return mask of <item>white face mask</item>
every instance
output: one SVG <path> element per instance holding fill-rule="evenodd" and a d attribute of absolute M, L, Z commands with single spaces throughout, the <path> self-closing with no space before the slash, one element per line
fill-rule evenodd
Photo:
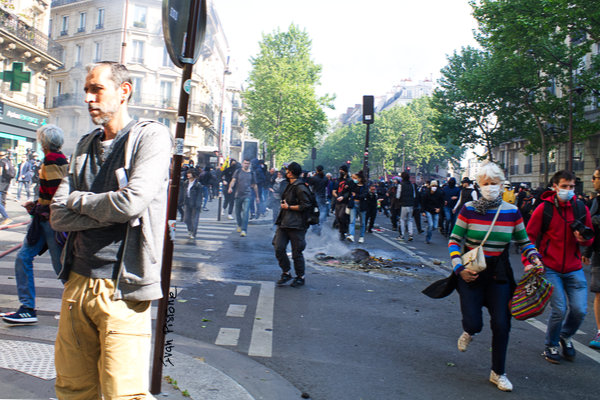
<path fill-rule="evenodd" d="M 570 199 L 574 197 L 575 194 L 573 190 L 564 189 L 560 189 L 557 191 L 557 195 L 560 201 L 565 202 L 569 201 Z"/>
<path fill-rule="evenodd" d="M 437 190 L 437 186 L 432 186 L 431 189 L 432 192 L 435 192 Z"/>
<path fill-rule="evenodd" d="M 490 201 L 495 199 L 498 198 L 501 192 L 501 185 L 497 184 L 499 185 L 490 185 L 482 186 L 480 189 L 482 195 L 485 199 Z"/>

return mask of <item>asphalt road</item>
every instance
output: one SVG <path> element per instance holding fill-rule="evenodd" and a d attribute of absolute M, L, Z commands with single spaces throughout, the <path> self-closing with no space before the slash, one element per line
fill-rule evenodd
<path fill-rule="evenodd" d="M 408 266 L 397 273 L 373 273 L 321 266 L 314 263 L 314 254 L 322 251 L 337 256 L 355 248 L 358 244 L 340 243 L 335 232 L 326 232 L 320 237 L 311 234 L 308 241 L 306 286 L 301 288 L 277 287 L 273 284 L 280 274 L 273 252 L 271 227 L 266 219 L 252 223 L 244 239 L 232 230 L 208 259 L 177 268 L 174 275 L 185 282 L 177 312 L 187 318 L 178 320 L 178 333 L 195 339 L 220 344 L 250 357 L 280 374 L 298 388 L 316 400 L 358 399 L 364 400 L 421 399 L 502 398 L 506 395 L 489 382 L 491 333 L 487 324 L 464 354 L 456 349 L 457 338 L 462 332 L 457 293 L 443 300 L 432 300 L 419 292 L 432 281 L 443 277 L 449 267 L 445 238 L 436 233 L 432 244 L 426 246 L 423 235 L 416 236 L 414 242 L 398 245 L 393 239 L 397 233 L 384 229 L 390 226 L 384 218 L 378 217 L 384 231 L 366 237 L 366 243 L 360 246 L 375 255 L 406 262 Z M 520 399 L 597 399 L 597 377 L 600 370 L 600 352 L 579 345 L 590 357 L 579 352 L 576 362 L 551 365 L 542 358 L 545 315 L 530 323 L 513 320 L 506 372 L 516 388 L 513 395 Z M 575 340 L 586 346 L 594 330 L 594 320 L 590 313 Z M 522 273 L 520 258 L 513 254 L 512 262 L 517 276 Z M 198 241 L 189 247 L 210 249 L 215 243 Z M 245 287 L 248 295 L 241 296 L 236 292 Z M 442 265 L 433 264 L 433 260 L 443 261 Z M 245 311 L 239 316 L 240 305 Z"/>

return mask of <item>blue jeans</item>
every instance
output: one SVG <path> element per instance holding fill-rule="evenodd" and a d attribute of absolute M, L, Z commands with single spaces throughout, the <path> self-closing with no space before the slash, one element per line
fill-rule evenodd
<path fill-rule="evenodd" d="M 464 331 L 471 335 L 481 332 L 483 326 L 482 307 L 487 307 L 491 318 L 490 322 L 492 333 L 492 370 L 498 374 L 504 374 L 505 370 L 506 354 L 511 324 L 511 315 L 508 306 L 512 293 L 509 283 L 498 283 L 489 276 L 481 275 L 474 283 L 468 284 L 459 276 L 457 289 L 460 297 L 460 304 L 463 319 L 462 323 Z"/>
<path fill-rule="evenodd" d="M 29 198 L 30 196 L 30 188 L 31 182 L 29 181 L 18 181 L 17 194 L 17 199 L 20 199 L 22 189 L 25 188 L 26 197 Z"/>
<path fill-rule="evenodd" d="M 444 209 L 444 218 L 445 216 L 444 224 L 444 228 L 445 232 L 449 234 L 452 230 L 456 221 L 457 218 L 457 214 L 452 213 L 452 208 L 448 206 L 444 206 L 443 211 Z"/>
<path fill-rule="evenodd" d="M 0 202 L 0 214 L 4 219 L 9 218 L 5 208 Z"/>
<path fill-rule="evenodd" d="M 208 185 L 203 185 L 205 186 L 202 186 L 204 200 L 203 198 L 203 208 L 206 208 L 207 204 L 208 201 L 210 196 L 209 187 Z"/>
<path fill-rule="evenodd" d="M 62 249 L 57 243 L 55 239 L 55 233 L 52 229 L 47 221 L 41 222 L 42 234 L 38 240 L 34 245 L 29 245 L 25 239 L 21 248 L 17 255 L 15 263 L 15 275 L 19 300 L 22 305 L 29 308 L 35 308 L 35 291 L 33 267 L 33 260 L 38 254 L 44 246 L 46 244 L 50 253 L 53 267 L 57 276 L 62 268 L 60 260 Z"/>
<path fill-rule="evenodd" d="M 242 231 L 247 231 L 249 215 L 250 210 L 250 206 L 252 198 L 247 197 L 245 198 L 235 198 L 235 211 L 237 226 L 241 228 Z"/>
<path fill-rule="evenodd" d="M 587 283 L 583 269 L 563 274 L 546 267 L 545 272 L 545 277 L 554 286 L 554 290 L 550 300 L 551 312 L 548 323 L 545 341 L 545 346 L 558 346 L 560 338 L 569 338 L 575 334 L 583 321 L 587 311 Z"/>
<path fill-rule="evenodd" d="M 351 210 L 350 216 L 349 235 L 355 235 L 355 229 L 356 219 L 359 214 L 360 216 L 361 224 L 360 237 L 364 237 L 366 229 L 366 211 L 359 211 L 359 207 L 357 203 Z"/>
<path fill-rule="evenodd" d="M 313 225 L 312 230 L 314 232 L 318 234 L 320 234 L 322 230 L 322 228 L 327 219 L 328 210 L 329 210 L 327 203 L 325 198 L 316 197 L 318 198 L 316 198 L 319 211 L 319 224 L 315 225 Z"/>
<path fill-rule="evenodd" d="M 428 225 L 426 235 L 426 242 L 430 241 L 432 237 L 432 232 L 438 228 L 439 214 L 432 213 L 428 212 L 426 212 L 426 216 Z"/>

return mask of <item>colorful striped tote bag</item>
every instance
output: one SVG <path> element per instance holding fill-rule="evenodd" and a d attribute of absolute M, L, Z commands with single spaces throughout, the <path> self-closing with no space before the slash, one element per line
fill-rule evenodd
<path fill-rule="evenodd" d="M 543 277 L 541 268 L 532 268 L 519 281 L 509 305 L 512 316 L 519 320 L 525 320 L 536 316 L 542 314 L 553 292 L 553 287 L 551 283 Z"/>

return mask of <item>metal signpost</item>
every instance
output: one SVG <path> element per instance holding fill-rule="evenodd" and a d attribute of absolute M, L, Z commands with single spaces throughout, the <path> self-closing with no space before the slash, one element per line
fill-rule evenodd
<path fill-rule="evenodd" d="M 370 95 L 364 95 L 363 98 L 363 123 L 366 124 L 366 129 L 365 148 L 364 153 L 363 172 L 366 180 L 369 181 L 369 167 L 368 163 L 369 147 L 369 130 L 370 124 L 374 123 L 374 112 L 373 108 L 374 104 L 374 96 Z"/>
<path fill-rule="evenodd" d="M 167 330 L 166 319 L 170 286 L 178 198 L 185 133 L 187 122 L 187 113 L 191 83 L 192 69 L 200 54 L 200 48 L 206 31 L 207 11 L 206 0 L 163 0 L 162 11 L 162 20 L 165 43 L 170 57 L 174 64 L 183 69 L 182 74 L 180 95 L 175 140 L 175 149 L 172 161 L 168 201 L 167 223 L 163 248 L 161 279 L 163 298 L 159 300 L 155 333 L 154 350 L 150 391 L 153 395 L 161 392 L 162 372 L 165 342 L 165 334 Z"/>

